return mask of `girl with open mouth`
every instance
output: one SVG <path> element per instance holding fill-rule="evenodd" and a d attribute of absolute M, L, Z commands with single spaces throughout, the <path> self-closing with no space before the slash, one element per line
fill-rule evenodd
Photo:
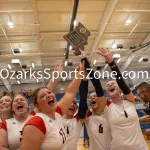
<path fill-rule="evenodd" d="M 60 150 L 64 145 L 67 139 L 66 131 L 64 128 L 63 120 L 62 116 L 67 112 L 71 105 L 75 97 L 80 85 L 82 77 L 83 77 L 80 73 L 85 70 L 84 67 L 84 63 L 83 61 L 80 65 L 80 69 L 78 74 L 76 78 L 71 82 L 65 94 L 62 99 L 58 102 L 57 103 L 55 95 L 52 91 L 45 87 L 35 90 L 32 97 L 32 101 L 35 107 L 38 108 L 39 112 L 28 121 L 24 128 L 22 141 L 20 150 L 51 150 L 49 149 L 56 150 Z M 37 144 L 32 144 L 35 143 Z"/>
<path fill-rule="evenodd" d="M 15 96 L 12 102 L 12 106 L 11 106 L 14 117 L 15 118 L 7 119 L 3 121 L 2 122 L 0 126 L 0 149 L 1 149 L 8 150 L 6 149 L 13 150 L 19 150 L 20 148 L 21 141 L 22 137 L 22 131 L 25 124 L 30 118 L 29 111 L 29 105 L 28 101 L 24 96 L 19 94 Z"/>
<path fill-rule="evenodd" d="M 148 150 L 148 147 L 145 140 L 144 139 L 140 126 L 139 119 L 136 111 L 135 100 L 134 96 L 133 96 L 132 92 L 125 82 L 120 71 L 113 58 L 112 55 L 108 49 L 99 48 L 98 54 L 99 54 L 104 57 L 106 61 L 110 67 L 112 71 L 115 71 L 116 75 L 115 74 L 116 81 L 109 81 L 106 86 L 106 90 L 107 94 L 111 99 L 111 101 L 108 101 L 106 106 L 105 107 L 104 113 L 107 119 L 110 126 L 112 139 L 111 146 L 111 150 Z M 124 98 L 122 97 L 122 93 L 124 94 Z"/>

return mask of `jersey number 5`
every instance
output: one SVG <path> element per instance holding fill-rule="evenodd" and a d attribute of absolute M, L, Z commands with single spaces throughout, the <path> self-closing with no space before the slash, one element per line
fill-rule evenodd
<path fill-rule="evenodd" d="M 103 133 L 103 128 L 101 123 L 99 126 L 99 133 Z"/>
<path fill-rule="evenodd" d="M 62 128 L 61 128 L 59 132 L 59 133 L 62 137 L 63 141 L 63 145 L 65 143 L 66 139 L 65 133 L 64 132 Z"/>

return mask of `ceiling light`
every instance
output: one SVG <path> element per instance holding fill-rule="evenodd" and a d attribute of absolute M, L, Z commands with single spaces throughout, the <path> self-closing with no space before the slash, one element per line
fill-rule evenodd
<path fill-rule="evenodd" d="M 18 59 L 12 59 L 11 63 L 20 63 L 20 60 Z"/>
<path fill-rule="evenodd" d="M 108 64 L 106 64 L 104 68 L 104 71 L 108 66 Z"/>
<path fill-rule="evenodd" d="M 22 52 L 22 48 L 19 48 L 20 52 Z"/>
<path fill-rule="evenodd" d="M 66 60 L 64 64 L 66 67 L 68 63 L 67 62 Z"/>
<path fill-rule="evenodd" d="M 113 44 L 112 47 L 112 48 L 116 48 L 117 46 L 117 44 Z"/>
<path fill-rule="evenodd" d="M 72 50 L 73 47 L 71 46 L 69 46 L 69 50 Z"/>
<path fill-rule="evenodd" d="M 120 57 L 117 61 L 117 63 L 119 63 L 121 59 Z"/>
<path fill-rule="evenodd" d="M 9 28 L 13 28 L 14 26 L 13 22 L 8 22 L 8 24 Z"/>
<path fill-rule="evenodd" d="M 130 24 L 132 21 L 133 20 L 126 20 L 126 24 Z"/>
<path fill-rule="evenodd" d="M 143 58 L 142 56 L 139 60 L 140 63 L 143 59 Z"/>
<path fill-rule="evenodd" d="M 75 19 L 74 24 L 75 26 L 77 23 Z"/>
<path fill-rule="evenodd" d="M 64 91 L 64 88 L 60 88 L 61 91 Z"/>
<path fill-rule="evenodd" d="M 32 67 L 35 68 L 34 62 L 33 64 L 32 62 Z"/>
<path fill-rule="evenodd" d="M 9 64 L 8 63 L 8 68 L 11 69 L 11 65 Z"/>
<path fill-rule="evenodd" d="M 95 66 L 96 62 L 96 58 L 93 63 Z"/>
<path fill-rule="evenodd" d="M 17 80 L 18 84 L 20 84 L 20 82 L 21 81 Z"/>
<path fill-rule="evenodd" d="M 113 58 L 120 58 L 120 54 L 113 54 Z"/>

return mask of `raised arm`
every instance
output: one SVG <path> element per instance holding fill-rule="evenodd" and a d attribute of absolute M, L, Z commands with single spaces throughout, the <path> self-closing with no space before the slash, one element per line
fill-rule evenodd
<path fill-rule="evenodd" d="M 81 62 L 80 65 L 80 69 L 75 79 L 72 81 L 67 89 L 65 94 L 61 100 L 57 103 L 58 107 L 60 107 L 62 111 L 62 114 L 65 114 L 71 105 L 75 97 L 80 85 L 81 81 L 84 77 L 84 69 L 85 71 L 84 66 L 84 62 Z"/>
<path fill-rule="evenodd" d="M 88 88 L 88 80 L 82 80 L 79 90 L 80 97 L 79 106 L 78 112 L 78 116 L 80 119 L 81 124 L 83 125 L 85 120 L 84 120 L 86 116 L 86 113 L 88 109 L 87 102 Z"/>
<path fill-rule="evenodd" d="M 92 69 L 88 60 L 85 56 L 84 52 L 82 51 L 81 52 L 82 56 L 81 57 L 83 58 L 81 59 L 85 61 L 85 68 L 86 70 L 89 74 L 90 79 L 92 83 L 95 88 L 96 93 L 97 97 L 97 98 L 99 101 L 99 105 L 101 110 L 103 111 L 107 103 L 107 99 L 105 98 L 103 89 L 100 81 L 97 77 L 98 76 L 94 75 L 94 70 Z"/>
<path fill-rule="evenodd" d="M 99 48 L 99 52 L 96 52 L 105 58 L 109 65 L 111 69 L 111 70 L 115 72 L 115 77 L 118 85 L 121 90 L 125 96 L 127 100 L 133 103 L 135 103 L 135 100 L 133 95 L 128 86 L 125 82 L 120 71 L 113 58 L 112 55 L 108 49 Z"/>
<path fill-rule="evenodd" d="M 59 80 L 59 75 L 62 71 L 63 69 L 61 65 L 60 64 L 56 64 L 54 68 L 54 78 L 50 80 L 50 81 L 47 86 L 48 90 L 49 88 L 54 94 Z"/>

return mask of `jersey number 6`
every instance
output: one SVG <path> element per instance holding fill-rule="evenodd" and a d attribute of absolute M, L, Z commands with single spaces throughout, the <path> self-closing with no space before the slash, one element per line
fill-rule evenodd
<path fill-rule="evenodd" d="M 99 126 L 99 133 L 103 133 L 103 128 L 101 123 Z"/>

